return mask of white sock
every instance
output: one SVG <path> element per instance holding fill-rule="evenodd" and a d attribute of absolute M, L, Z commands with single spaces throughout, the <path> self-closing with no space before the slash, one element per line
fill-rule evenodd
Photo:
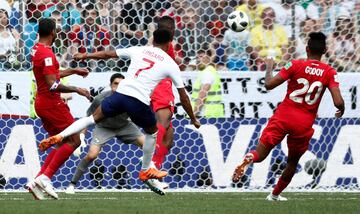
<path fill-rule="evenodd" d="M 79 132 L 85 128 L 90 125 L 95 124 L 94 118 L 91 114 L 90 116 L 81 118 L 73 123 L 60 133 L 58 134 L 60 135 L 64 138 L 65 138 L 71 135 Z"/>
<path fill-rule="evenodd" d="M 156 138 L 157 132 L 156 133 L 151 135 L 149 134 L 145 134 L 145 142 L 143 146 L 143 157 L 141 170 L 146 171 L 148 168 L 149 170 L 150 165 L 155 149 L 156 142 Z"/>

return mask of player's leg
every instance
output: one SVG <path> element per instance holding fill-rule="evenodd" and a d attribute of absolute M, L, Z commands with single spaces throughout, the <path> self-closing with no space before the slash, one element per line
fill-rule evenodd
<path fill-rule="evenodd" d="M 140 101 L 136 98 L 120 94 L 122 98 L 121 106 L 129 116 L 132 121 L 137 125 L 143 128 L 145 135 L 145 141 L 143 147 L 143 158 L 141 170 L 139 174 L 139 177 L 142 181 L 155 178 L 161 178 L 167 175 L 167 172 L 157 170 L 157 169 L 150 167 L 151 162 L 155 147 L 157 131 L 156 120 L 155 115 L 149 106 Z"/>
<path fill-rule="evenodd" d="M 99 122 L 106 117 L 110 117 L 115 116 L 126 111 L 124 107 L 128 105 L 126 97 L 129 97 L 121 94 L 115 91 L 111 96 L 107 97 L 102 101 L 101 105 L 97 108 L 93 114 L 87 117 L 82 118 L 76 121 L 60 133 L 56 135 L 46 139 L 41 142 L 39 146 L 41 150 L 46 150 L 48 144 L 52 145 L 60 142 L 66 137 L 79 132 L 88 126 Z M 130 110 L 132 109 L 127 109 Z"/>
<path fill-rule="evenodd" d="M 279 195 L 288 185 L 291 181 L 296 171 L 297 166 L 299 161 L 303 154 L 307 151 L 309 144 L 311 138 L 314 132 L 313 127 L 302 127 L 298 125 L 300 123 L 294 123 L 292 130 L 287 139 L 288 148 L 289 150 L 288 155 L 287 164 L 273 191 L 267 198 L 267 200 L 288 200 L 285 198 Z"/>
<path fill-rule="evenodd" d="M 56 153 L 52 159 L 48 166 L 45 170 L 45 172 L 35 179 L 36 184 L 37 184 L 48 194 L 55 199 L 59 198 L 51 184 L 51 179 L 56 172 L 65 162 L 80 144 L 80 140 L 79 133 L 67 137 L 66 139 L 65 139 L 63 144 L 59 146 Z"/>
<path fill-rule="evenodd" d="M 37 177 L 34 181 L 34 183 L 52 197 L 56 199 L 58 197 L 53 188 L 50 180 L 52 176 L 57 170 L 68 158 L 79 144 L 80 140 L 78 135 L 70 138 L 66 139 L 69 143 L 62 144 L 59 148 L 53 150 L 46 159 Z M 43 125 L 50 135 L 54 134 L 62 130 L 69 125 L 74 122 L 74 119 L 70 113 L 68 106 L 64 104 L 65 105 L 59 105 L 55 108 L 48 109 L 44 110 L 40 109 L 37 109 L 38 114 L 43 121 Z"/>
<path fill-rule="evenodd" d="M 287 160 L 287 164 L 282 174 L 272 192 L 269 196 L 268 194 L 267 200 L 271 200 L 276 201 L 280 200 L 282 201 L 286 201 L 287 199 L 281 196 L 280 195 L 282 191 L 286 188 L 291 181 L 296 171 L 297 166 L 300 159 L 303 153 L 299 154 L 289 152 L 289 155 Z"/>
<path fill-rule="evenodd" d="M 283 140 L 287 133 L 287 130 L 283 126 L 282 121 L 279 121 L 277 118 L 273 117 L 269 120 L 268 126 L 264 130 L 260 138 L 259 143 L 255 149 L 246 154 L 241 164 L 237 166 L 235 170 L 232 178 L 233 182 L 238 182 L 245 173 L 250 164 L 263 161 L 268 155 L 274 146 L 278 145 Z"/>
<path fill-rule="evenodd" d="M 78 165 L 74 174 L 71 180 L 70 184 L 66 190 L 66 193 L 70 194 L 74 194 L 75 192 L 75 187 L 78 182 L 83 175 L 84 174 L 87 172 L 89 166 L 98 156 L 101 150 L 102 146 L 97 144 L 91 144 L 89 148 L 89 150 L 86 156 L 82 159 Z"/>
<path fill-rule="evenodd" d="M 116 137 L 126 144 L 133 144 L 138 146 L 138 147 L 142 148 L 145 143 L 145 135 L 141 133 L 139 129 L 136 125 L 131 122 L 130 122 L 122 128 L 117 131 Z M 160 195 L 165 195 L 164 189 L 162 183 L 156 179 L 150 179 L 143 182 L 154 192 Z M 154 168 L 155 167 L 154 163 L 150 163 L 150 167 Z M 140 162 L 142 165 L 142 158 Z"/>
<path fill-rule="evenodd" d="M 53 148 L 49 154 L 47 156 L 39 172 L 36 177 L 37 177 L 42 174 L 43 174 L 46 169 L 55 155 L 57 151 L 57 148 Z"/>
<path fill-rule="evenodd" d="M 158 110 L 157 109 L 156 113 L 158 132 L 156 142 L 156 150 L 152 160 L 157 168 L 160 169 L 165 159 L 165 158 L 173 144 L 173 128 L 171 124 L 172 115 L 172 111 L 168 108 L 163 108 Z"/>
<path fill-rule="evenodd" d="M 233 182 L 238 182 L 245 173 L 250 164 L 254 163 L 261 162 L 266 158 L 272 149 L 272 147 L 267 146 L 263 143 L 260 141 L 255 150 L 253 150 L 247 153 L 244 158 L 241 164 L 237 166 L 234 172 L 233 177 Z"/>

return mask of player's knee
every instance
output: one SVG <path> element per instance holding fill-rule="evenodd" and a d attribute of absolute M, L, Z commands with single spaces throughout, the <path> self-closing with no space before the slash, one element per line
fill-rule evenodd
<path fill-rule="evenodd" d="M 156 124 L 155 126 L 149 127 L 144 128 L 144 132 L 147 134 L 151 134 L 149 135 L 155 134 L 158 130 Z"/>
<path fill-rule="evenodd" d="M 69 136 L 69 139 L 67 143 L 73 147 L 74 148 L 76 148 L 80 146 L 81 142 L 79 134 L 76 134 Z"/>
<path fill-rule="evenodd" d="M 89 153 L 88 155 L 87 153 L 86 159 L 90 162 L 94 161 L 97 157 L 99 155 L 96 153 Z"/>

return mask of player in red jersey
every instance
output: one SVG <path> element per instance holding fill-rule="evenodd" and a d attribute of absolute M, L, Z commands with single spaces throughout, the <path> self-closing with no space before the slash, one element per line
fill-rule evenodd
<path fill-rule="evenodd" d="M 75 92 L 90 99 L 90 93 L 85 89 L 72 86 L 65 86 L 60 83 L 60 78 L 74 74 L 86 77 L 89 72 L 85 69 L 75 69 L 59 70 L 59 64 L 54 53 L 52 51 L 51 47 L 56 37 L 56 25 L 54 21 L 50 19 L 41 19 L 39 23 L 39 41 L 32 49 L 31 54 L 31 58 L 33 66 L 33 70 L 37 86 L 37 91 L 35 101 L 35 111 L 42 121 L 44 129 L 52 136 L 60 132 L 73 123 L 74 119 L 71 114 L 68 106 L 61 100 L 60 93 L 68 93 Z M 35 179 L 27 184 L 29 191 L 34 195 L 35 199 L 44 199 L 43 190 L 50 196 L 57 199 L 58 197 L 51 184 L 51 179 L 54 174 L 80 144 L 79 134 L 74 134 L 55 149 L 50 152 L 42 166 L 40 171 Z"/>
<path fill-rule="evenodd" d="M 156 149 L 154 154 L 152 160 L 156 167 L 156 168 L 160 169 L 165 159 L 165 158 L 173 144 L 173 134 L 174 132 L 171 121 L 173 115 L 174 109 L 174 97 L 172 89 L 172 80 L 169 78 L 165 78 L 158 84 L 151 96 L 151 105 L 153 110 L 156 114 L 158 132 L 156 142 Z M 175 23 L 174 19 L 168 16 L 164 16 L 159 19 L 157 29 L 165 29 L 171 32 L 171 37 L 173 38 L 175 31 Z M 169 186 L 165 183 L 163 183 L 155 179 L 151 179 L 144 182 L 154 192 L 159 194 L 164 195 L 163 189 L 167 188 Z M 170 44 L 167 54 L 176 61 L 174 49 L 172 44 Z"/>
<path fill-rule="evenodd" d="M 161 168 L 161 166 L 173 143 L 173 129 L 171 121 L 174 110 L 174 97 L 172 89 L 172 82 L 170 78 L 165 78 L 158 84 L 151 96 L 151 103 L 153 110 L 156 114 L 158 125 L 158 133 L 156 143 L 156 150 L 152 160 L 157 168 Z M 174 19 L 168 16 L 164 16 L 159 19 L 158 26 L 159 29 L 167 29 L 174 37 L 175 28 L 175 24 Z M 172 45 L 170 45 L 167 54 L 175 60 L 175 56 L 174 49 Z"/>
<path fill-rule="evenodd" d="M 265 86 L 267 90 L 271 90 L 286 81 L 288 81 L 287 93 L 285 98 L 269 121 L 261 136 L 256 149 L 246 154 L 242 163 L 235 169 L 233 177 L 233 182 L 238 182 L 243 175 L 250 164 L 263 161 L 274 147 L 278 144 L 287 136 L 288 153 L 287 164 L 272 193 L 268 195 L 266 199 L 271 201 L 288 200 L 279 194 L 287 187 L 295 173 L 298 162 L 302 155 L 307 151 L 310 140 L 314 132 L 312 126 L 315 120 L 320 102 L 326 88 L 330 91 L 334 104 L 337 109 L 335 117 L 340 118 L 343 114 L 345 109 L 344 102 L 339 89 L 339 84 L 336 71 L 330 66 L 321 62 L 321 57 L 326 51 L 326 36 L 322 33 L 319 32 L 315 33 L 311 33 L 306 50 L 308 58 L 307 60 L 294 60 L 289 62 L 274 78 L 272 74 L 273 64 L 273 59 L 266 59 L 267 69 L 265 79 Z"/>

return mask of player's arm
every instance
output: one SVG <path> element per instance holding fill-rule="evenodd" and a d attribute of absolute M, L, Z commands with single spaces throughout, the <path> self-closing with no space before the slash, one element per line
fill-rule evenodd
<path fill-rule="evenodd" d="M 61 82 L 56 79 L 56 74 L 46 74 L 45 77 L 45 81 L 48 86 L 49 90 L 49 91 L 56 92 L 68 93 L 75 92 L 82 96 L 84 96 L 88 98 L 89 99 L 91 98 L 90 94 L 88 90 L 84 88 L 80 88 L 73 86 L 67 86 L 60 83 Z"/>
<path fill-rule="evenodd" d="M 178 91 L 180 99 L 181 104 L 185 111 L 189 116 L 191 120 L 191 123 L 197 128 L 199 128 L 201 124 L 200 123 L 195 116 L 193 111 L 189 97 L 186 92 L 184 84 L 182 80 L 179 67 L 177 66 L 175 62 L 173 62 L 173 64 L 174 66 L 169 65 L 170 69 L 168 69 L 172 72 L 168 72 L 168 75 L 172 80 L 174 84 Z"/>
<path fill-rule="evenodd" d="M 70 69 L 60 70 L 60 78 L 61 78 L 75 74 L 77 74 L 77 75 L 85 77 L 88 76 L 89 72 L 87 69 L 81 68 L 72 68 L 74 69 Z"/>
<path fill-rule="evenodd" d="M 338 109 L 335 114 L 335 117 L 339 118 L 344 114 L 345 108 L 344 100 L 343 100 L 339 87 L 339 83 L 337 74 L 335 70 L 333 69 L 329 71 L 328 70 L 329 75 L 328 84 L 328 88 L 331 94 L 333 100 L 334 106 Z"/>
<path fill-rule="evenodd" d="M 280 85 L 286 80 L 278 74 L 275 76 L 273 76 L 273 74 L 274 60 L 271 58 L 266 58 L 265 60 L 266 66 L 265 83 L 265 87 L 267 90 L 271 90 Z"/>
<path fill-rule="evenodd" d="M 345 104 L 339 88 L 340 87 L 332 87 L 330 88 L 329 88 L 333 101 L 335 107 L 338 109 L 335 114 L 335 117 L 339 118 L 344 114 L 345 108 Z"/>
<path fill-rule="evenodd" d="M 201 124 L 200 123 L 196 118 L 194 113 L 192 109 L 191 103 L 189 98 L 184 87 L 180 88 L 178 88 L 178 91 L 180 99 L 181 104 L 185 111 L 189 116 L 191 120 L 191 123 L 197 128 L 199 128 Z"/>
<path fill-rule="evenodd" d="M 211 87 L 211 84 L 205 84 L 203 85 L 202 85 L 200 90 L 199 92 L 199 96 L 196 101 L 195 103 L 194 110 L 194 114 L 197 115 L 201 110 L 204 104 L 205 100 L 207 96 L 207 94 Z"/>
<path fill-rule="evenodd" d="M 78 53 L 74 54 L 73 59 L 79 61 L 79 60 L 92 59 L 103 59 L 118 58 L 118 56 L 115 50 L 107 50 L 105 51 L 100 51 L 92 53 Z"/>

